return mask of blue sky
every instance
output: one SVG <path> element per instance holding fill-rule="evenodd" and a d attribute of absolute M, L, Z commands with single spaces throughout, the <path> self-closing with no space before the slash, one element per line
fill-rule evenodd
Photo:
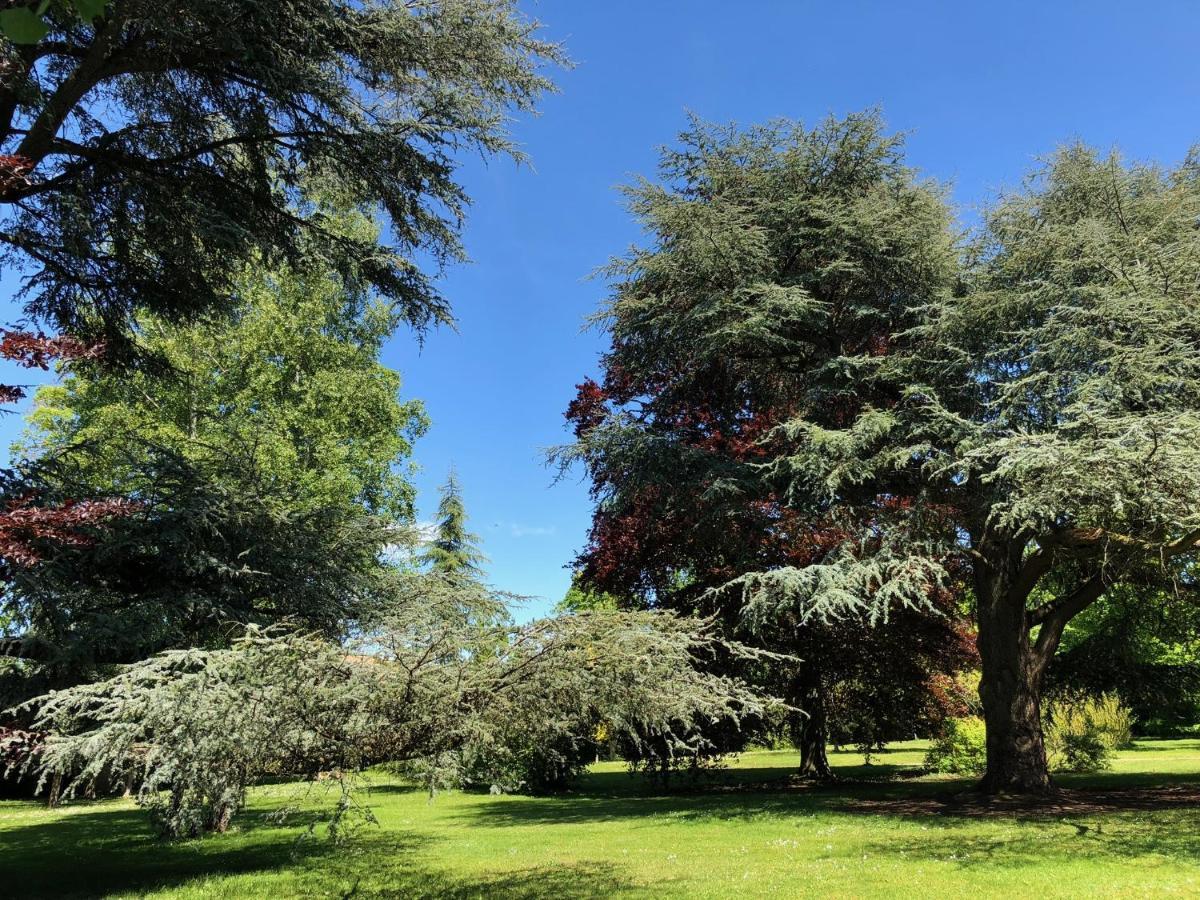
<path fill-rule="evenodd" d="M 878 105 L 893 129 L 909 132 L 909 160 L 929 175 L 949 183 L 965 218 L 999 188 L 1016 183 L 1038 156 L 1075 137 L 1103 147 L 1118 145 L 1131 157 L 1176 162 L 1200 136 L 1200 3 L 1032 2 L 790 2 L 683 0 L 526 0 L 523 8 L 545 23 L 545 36 L 563 42 L 577 67 L 556 76 L 562 92 L 545 100 L 540 117 L 518 119 L 514 131 L 532 164 L 465 159 L 461 177 L 475 201 L 464 238 L 473 262 L 448 272 L 441 286 L 458 314 L 459 330 L 434 333 L 420 348 L 410 334 L 398 333 L 385 350 L 385 362 L 403 373 L 406 395 L 424 399 L 434 426 L 417 447 L 424 517 L 436 506 L 436 489 L 452 462 L 459 471 L 475 530 L 483 536 L 492 582 L 506 589 L 543 598 L 528 605 L 526 616 L 543 611 L 566 592 L 569 561 L 585 541 L 591 502 L 577 477 L 555 485 L 542 451 L 569 438 L 561 415 L 579 380 L 596 372 L 604 336 L 580 328 L 604 296 L 604 284 L 586 276 L 639 238 L 614 188 L 655 168 L 656 147 L 673 139 L 689 110 L 711 120 L 753 123 L 780 116 L 808 121 Z M 6 446 L 20 424 L 14 415 L 0 421 L 0 441 Z"/>

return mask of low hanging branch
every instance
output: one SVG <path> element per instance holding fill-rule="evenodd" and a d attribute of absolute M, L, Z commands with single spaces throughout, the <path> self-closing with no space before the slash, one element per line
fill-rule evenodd
<path fill-rule="evenodd" d="M 436 576 L 414 576 L 391 609 L 350 648 L 296 630 L 250 628 L 229 649 L 170 651 L 133 665 L 107 681 L 79 686 L 29 702 L 36 728 L 49 732 L 39 753 L 26 757 L 16 769 L 38 773 L 42 785 L 65 780 L 64 797 L 83 791 L 105 778 L 138 783 L 138 802 L 149 808 L 165 834 L 176 836 L 224 829 L 243 804 L 248 785 L 267 775 L 310 775 L 331 769 L 349 776 L 379 762 L 406 762 L 420 771 L 430 785 L 484 781 L 503 788 L 520 786 L 519 774 L 529 752 L 587 742 L 599 724 L 635 743 L 651 741 L 682 761 L 708 750 L 702 725 L 763 714 L 771 702 L 737 680 L 707 673 L 702 666 L 716 652 L 763 655 L 745 648 L 718 642 L 701 621 L 648 613 L 575 614 L 515 627 L 503 623 L 501 599 L 482 587 Z"/>

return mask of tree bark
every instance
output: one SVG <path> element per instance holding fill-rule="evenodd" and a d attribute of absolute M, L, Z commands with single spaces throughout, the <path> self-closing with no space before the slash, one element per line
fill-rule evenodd
<path fill-rule="evenodd" d="M 223 833 L 227 832 L 232 820 L 234 809 L 233 804 L 226 802 L 219 802 L 214 808 L 212 812 L 209 824 L 209 829 L 214 832 L 219 833 Z"/>
<path fill-rule="evenodd" d="M 979 690 L 986 727 L 987 770 L 978 788 L 987 793 L 1043 794 L 1052 790 L 1042 730 L 1040 704 L 1046 657 L 1042 647 L 1035 647 L 1030 636 L 1030 625 L 1025 603 L 1028 592 L 1018 582 L 1021 565 L 1021 547 L 1009 546 L 976 565 L 975 580 L 978 604 L 978 646 L 983 670 Z"/>
<path fill-rule="evenodd" d="M 834 774 L 827 758 L 827 722 L 823 692 L 818 674 L 807 669 L 793 683 L 791 702 L 808 715 L 797 715 L 792 727 L 793 741 L 800 753 L 800 762 L 798 773 L 801 777 L 816 780 L 833 780 Z"/>
<path fill-rule="evenodd" d="M 46 807 L 53 808 L 60 806 L 64 779 L 61 772 L 55 772 L 51 778 L 50 785 L 46 799 Z"/>

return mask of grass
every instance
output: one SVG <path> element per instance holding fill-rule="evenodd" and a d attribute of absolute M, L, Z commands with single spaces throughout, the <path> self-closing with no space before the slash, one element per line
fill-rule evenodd
<path fill-rule="evenodd" d="M 1190 804 L 1144 809 L 1028 811 L 989 816 L 935 801 L 968 788 L 966 780 L 914 776 L 922 748 L 907 743 L 893 747 L 868 768 L 853 754 L 834 754 L 833 763 L 850 782 L 830 788 L 804 788 L 786 783 L 794 756 L 785 752 L 753 752 L 736 759 L 722 784 L 672 793 L 652 792 L 616 764 L 601 764 L 568 796 L 548 798 L 449 793 L 431 800 L 409 785 L 380 777 L 369 799 L 381 826 L 364 830 L 349 846 L 333 847 L 319 840 L 299 841 L 305 821 L 271 825 L 262 814 L 286 801 L 287 787 L 257 789 L 235 832 L 167 845 L 153 839 L 142 812 L 126 801 L 76 803 L 51 811 L 29 802 L 0 802 L 0 894 L 28 897 L 79 895 L 284 898 L 291 897 L 804 897 L 1151 897 L 1200 895 L 1200 808 Z M 1200 740 L 1141 741 L 1105 774 L 1061 779 L 1066 787 L 1113 790 L 1175 785 L 1189 797 L 1200 787 Z"/>

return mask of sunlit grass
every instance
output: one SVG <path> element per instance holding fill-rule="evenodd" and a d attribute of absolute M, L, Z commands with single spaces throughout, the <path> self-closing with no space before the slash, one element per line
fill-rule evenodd
<path fill-rule="evenodd" d="M 1200 896 L 1200 809 L 975 818 L 952 814 L 878 812 L 873 802 L 952 794 L 970 786 L 964 779 L 913 777 L 923 749 L 912 743 L 894 746 L 869 767 L 851 752 L 832 756 L 839 773 L 855 782 L 822 789 L 799 788 L 786 780 L 796 759 L 791 752 L 754 752 L 734 759 L 720 783 L 652 792 L 614 763 L 602 763 L 568 796 L 548 798 L 447 793 L 433 799 L 407 785 L 379 777 L 369 801 L 380 821 L 343 848 L 302 840 L 303 820 L 282 826 L 266 823 L 261 814 L 287 801 L 292 789 L 280 786 L 257 790 L 235 833 L 172 844 L 154 841 L 142 812 L 123 800 L 74 804 L 50 812 L 33 803 L 0 802 L 0 893 L 19 896 L 84 895 L 215 897 L 372 896 L 486 897 L 731 896 L 899 897 L 1143 897 Z M 1117 788 L 1200 782 L 1200 740 L 1142 742 L 1118 757 L 1110 773 L 1061 779 L 1071 787 Z"/>

